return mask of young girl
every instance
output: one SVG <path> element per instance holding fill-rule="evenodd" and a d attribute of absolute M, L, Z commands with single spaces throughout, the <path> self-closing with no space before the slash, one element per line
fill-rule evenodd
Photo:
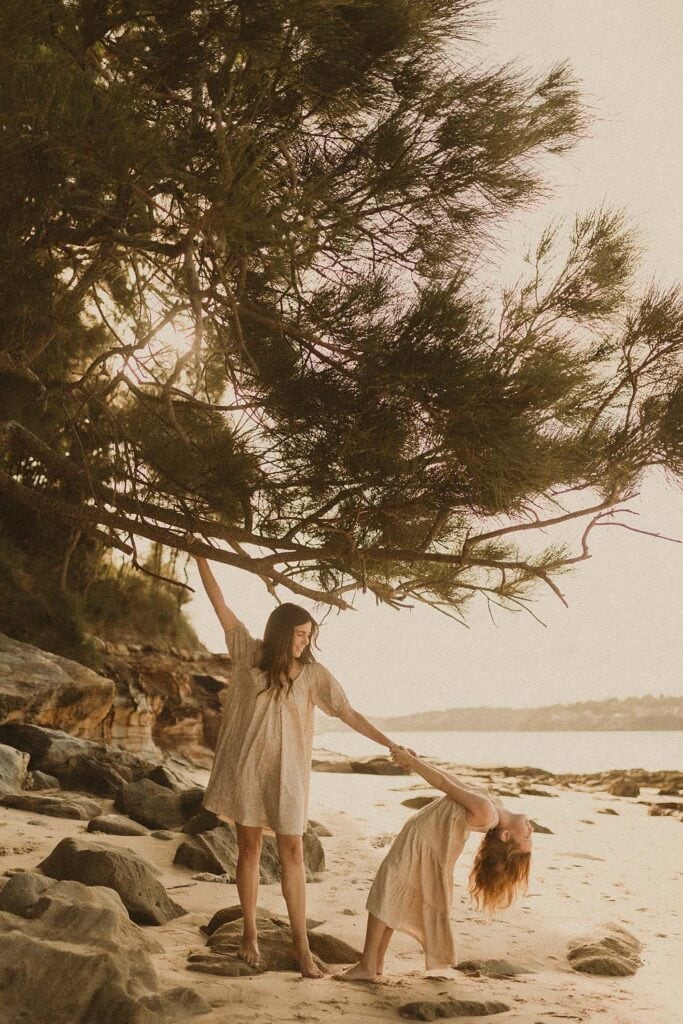
<path fill-rule="evenodd" d="M 262 832 L 265 827 L 275 833 L 282 870 L 282 889 L 290 918 L 294 952 L 304 977 L 322 977 L 311 956 L 306 930 L 305 883 L 302 837 L 306 830 L 313 735 L 314 706 L 339 719 L 363 735 L 391 749 L 393 743 L 350 705 L 345 693 L 329 671 L 315 661 L 311 649 L 319 628 L 306 610 L 289 602 L 276 608 L 267 620 L 263 641 L 254 639 L 228 606 L 205 558 L 196 558 L 204 588 L 225 631 L 227 645 L 233 661 L 232 684 L 228 693 L 204 806 L 223 820 L 235 822 L 238 842 L 237 887 L 243 914 L 243 936 L 239 955 L 252 966 L 259 965 L 256 914 Z"/>
<path fill-rule="evenodd" d="M 361 961 L 336 977 L 350 981 L 373 980 L 383 973 L 384 956 L 394 931 L 401 931 L 415 937 L 424 948 L 427 970 L 456 964 L 455 948 L 450 923 L 454 867 L 471 830 L 486 833 L 476 853 L 470 876 L 469 889 L 477 905 L 489 910 L 510 906 L 520 889 L 526 886 L 530 866 L 532 827 L 527 815 L 511 813 L 479 791 L 472 790 L 452 775 L 432 767 L 401 746 L 391 752 L 397 763 L 412 769 L 446 795 L 433 801 L 405 823 L 380 866 L 367 898 L 368 922 L 365 943 Z"/>

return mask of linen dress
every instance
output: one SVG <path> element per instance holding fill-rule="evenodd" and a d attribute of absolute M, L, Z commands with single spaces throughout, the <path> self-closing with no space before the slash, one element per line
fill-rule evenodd
<path fill-rule="evenodd" d="M 233 661 L 232 684 L 227 692 L 211 775 L 203 801 L 204 806 L 223 820 L 263 827 L 282 835 L 302 835 L 306 832 L 315 706 L 328 715 L 338 717 L 350 706 L 343 689 L 327 669 L 317 663 L 305 664 L 288 694 L 267 687 L 265 673 L 257 667 L 262 642 L 253 638 L 242 622 L 238 622 L 232 630 L 226 631 L 226 641 Z"/>
<path fill-rule="evenodd" d="M 455 946 L 450 923 L 454 867 L 471 831 L 485 832 L 497 825 L 499 812 L 490 800 L 490 820 L 486 825 L 472 830 L 467 823 L 465 808 L 447 795 L 429 804 L 405 823 L 380 866 L 367 898 L 366 909 L 390 928 L 414 936 L 424 949 L 427 970 L 456 964 Z"/>

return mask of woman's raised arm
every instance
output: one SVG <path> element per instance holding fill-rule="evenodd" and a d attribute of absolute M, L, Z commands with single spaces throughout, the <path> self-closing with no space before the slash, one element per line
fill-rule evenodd
<path fill-rule="evenodd" d="M 225 602 L 223 595 L 206 558 L 197 556 L 196 560 L 200 576 L 206 593 L 223 628 L 226 632 L 233 629 L 239 620 Z"/>

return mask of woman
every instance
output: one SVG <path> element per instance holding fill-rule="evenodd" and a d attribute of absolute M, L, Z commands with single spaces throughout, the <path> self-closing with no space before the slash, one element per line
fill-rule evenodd
<path fill-rule="evenodd" d="M 426 970 L 456 965 L 456 954 L 450 923 L 454 866 L 472 830 L 486 833 L 476 853 L 470 876 L 469 890 L 476 904 L 489 911 L 510 906 L 520 889 L 527 885 L 531 856 L 532 826 L 526 814 L 511 812 L 479 791 L 469 788 L 451 774 L 437 770 L 403 747 L 391 750 L 396 763 L 415 771 L 446 795 L 433 801 L 406 822 L 379 868 L 367 899 L 368 921 L 364 949 L 360 962 L 337 976 L 342 981 L 373 981 L 383 973 L 384 956 L 394 931 L 401 931 L 417 939 L 425 950 Z"/>
<path fill-rule="evenodd" d="M 264 827 L 275 833 L 282 870 L 282 889 L 289 915 L 294 951 L 304 978 L 322 977 L 311 956 L 306 929 L 303 835 L 306 830 L 315 705 L 361 734 L 390 749 L 394 744 L 351 706 L 344 691 L 328 670 L 316 662 L 310 650 L 318 632 L 317 624 L 305 609 L 290 603 L 277 607 L 267 620 L 263 641 L 254 640 L 226 603 L 206 559 L 197 558 L 201 580 L 224 631 L 233 663 L 232 684 L 227 697 L 212 770 L 203 805 L 223 820 L 235 822 L 238 842 L 237 885 L 244 923 L 239 955 L 254 968 L 259 964 L 256 917 L 262 835 Z"/>

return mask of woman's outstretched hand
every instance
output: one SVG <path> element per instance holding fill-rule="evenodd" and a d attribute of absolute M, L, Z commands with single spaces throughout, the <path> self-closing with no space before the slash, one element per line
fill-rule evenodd
<path fill-rule="evenodd" d="M 391 757 L 394 762 L 402 767 L 407 768 L 412 767 L 412 759 L 416 756 L 414 752 L 405 747 L 399 745 L 395 745 L 390 748 Z"/>

